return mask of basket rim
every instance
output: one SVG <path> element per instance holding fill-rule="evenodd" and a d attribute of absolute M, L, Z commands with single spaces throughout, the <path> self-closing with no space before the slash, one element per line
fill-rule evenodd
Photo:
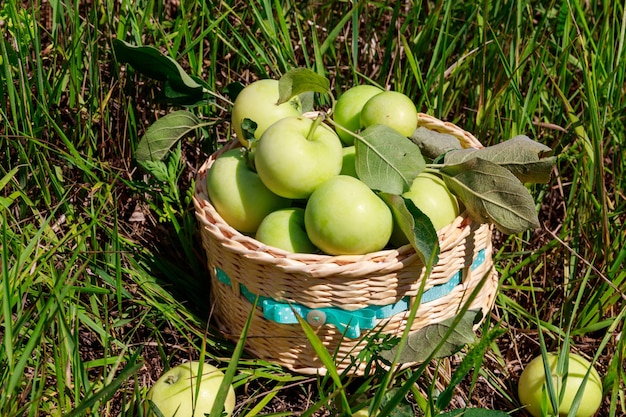
<path fill-rule="evenodd" d="M 415 257 L 419 256 L 411 245 L 407 244 L 397 248 L 386 248 L 379 251 L 357 255 L 332 255 L 321 253 L 312 254 L 308 253 L 295 253 L 267 245 L 237 230 L 224 221 L 210 201 L 206 187 L 206 174 L 212 163 L 217 157 L 228 150 L 242 146 L 237 139 L 233 138 L 210 156 L 201 166 L 197 173 L 193 198 L 196 216 L 205 230 L 222 241 L 225 247 L 242 255 L 253 258 L 257 261 L 270 263 L 287 268 L 317 265 L 348 267 L 353 264 L 374 263 L 404 263 L 410 261 Z M 445 122 L 425 113 L 418 113 L 418 127 L 425 127 L 431 130 L 452 135 L 458 138 L 464 148 L 482 148 L 483 146 L 472 134 L 449 122 Z M 450 224 L 445 226 L 437 232 L 440 244 L 451 240 L 457 241 L 460 233 L 465 236 L 473 226 L 473 222 L 466 209 Z M 491 227 L 488 223 L 478 224 L 478 228 Z"/>
<path fill-rule="evenodd" d="M 405 262 L 414 256 L 418 256 L 414 248 L 409 244 L 396 248 L 386 248 L 382 250 L 358 255 L 331 255 L 323 253 L 295 253 L 264 244 L 253 237 L 240 232 L 225 222 L 210 202 L 205 187 L 196 185 L 196 190 L 193 198 L 196 211 L 196 217 L 209 232 L 227 243 L 225 244 L 229 249 L 254 258 L 261 262 L 265 261 L 269 262 L 273 260 L 286 266 L 293 263 L 300 264 L 334 264 L 343 265 L 367 262 L 381 263 L 394 261 Z M 440 243 L 452 239 L 457 240 L 456 235 L 462 233 L 462 230 L 471 228 L 473 222 L 465 210 L 454 221 L 437 232 Z M 203 184 L 208 163 L 206 162 L 195 184 Z M 488 227 L 488 224 L 483 224 L 478 227 Z"/>

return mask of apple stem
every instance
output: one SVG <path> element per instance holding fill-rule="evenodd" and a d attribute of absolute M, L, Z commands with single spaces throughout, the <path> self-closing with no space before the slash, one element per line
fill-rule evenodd
<path fill-rule="evenodd" d="M 332 115 L 336 106 L 336 100 L 333 94 L 329 92 L 328 96 L 329 96 L 331 101 L 331 105 L 329 109 L 326 113 L 326 115 L 327 117 Z"/>
<path fill-rule="evenodd" d="M 254 159 L 254 155 L 250 146 L 245 148 L 242 148 L 242 152 L 244 156 L 246 163 L 247 166 L 251 171 L 256 172 L 256 168 Z"/>
<path fill-rule="evenodd" d="M 316 130 L 319 126 L 325 119 L 325 114 L 321 112 L 320 112 L 317 117 L 316 116 L 314 120 L 313 118 L 313 123 L 307 135 L 306 139 L 311 141 Z"/>
<path fill-rule="evenodd" d="M 441 172 L 441 168 L 443 168 L 447 165 L 443 164 L 426 164 L 424 171 L 424 172 L 428 172 L 438 174 L 444 174 Z"/>
<path fill-rule="evenodd" d="M 356 133 L 342 126 L 335 122 L 332 118 L 328 118 L 328 122 L 332 125 L 335 130 L 341 130 L 353 136 L 355 141 L 358 140 L 362 140 L 362 137 L 360 136 Z M 326 113 L 326 117 L 327 116 L 331 113 Z"/>

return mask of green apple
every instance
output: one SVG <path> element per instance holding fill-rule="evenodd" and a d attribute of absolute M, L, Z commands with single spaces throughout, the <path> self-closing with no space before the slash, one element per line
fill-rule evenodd
<path fill-rule="evenodd" d="M 558 353 L 547 353 L 547 362 L 557 399 L 564 386 L 564 396 L 559 400 L 558 411 L 558 416 L 567 416 L 572 408 L 573 401 L 579 389 L 588 370 L 590 370 L 589 376 L 586 382 L 581 401 L 575 417 L 590 417 L 596 414 L 602 402 L 602 381 L 597 371 L 592 364 L 581 356 L 573 353 L 569 353 L 567 370 L 562 374 L 557 371 Z M 545 370 L 542 356 L 538 356 L 527 365 L 520 376 L 518 387 L 518 392 L 520 401 L 528 412 L 535 417 L 542 416 L 542 402 L 547 405 L 548 413 L 553 416 L 554 412 L 548 396 Z"/>
<path fill-rule="evenodd" d="M 343 148 L 343 157 L 342 168 L 340 172 L 341 175 L 348 175 L 353 177 L 358 178 L 356 171 L 355 160 L 355 145 L 350 145 L 352 146 L 347 146 Z"/>
<path fill-rule="evenodd" d="M 320 185 L 328 179 L 340 173 L 342 165 L 342 144 L 336 133 L 325 124 L 316 122 L 309 118 L 301 116 L 284 118 L 270 126 L 256 143 L 254 160 L 256 169 L 263 183 L 276 194 L 286 198 L 297 199 L 305 199 Z"/>
<path fill-rule="evenodd" d="M 410 188 L 407 192 L 403 193 L 403 197 L 410 199 L 416 206 L 421 211 L 430 219 L 434 229 L 438 231 L 453 222 L 460 212 L 458 200 L 455 195 L 450 192 L 445 183 L 439 176 L 430 173 L 422 172 L 413 181 Z M 395 224 L 391 240 L 394 246 L 398 247 L 406 244 L 409 242 L 406 236 L 402 232 L 397 224 Z"/>
<path fill-rule="evenodd" d="M 365 104 L 361 112 L 360 121 L 361 127 L 366 128 L 373 125 L 385 125 L 394 129 L 401 134 L 407 137 L 411 136 L 417 128 L 418 118 L 416 107 L 411 99 L 404 94 L 396 91 L 385 91 L 370 98 Z"/>
<path fill-rule="evenodd" d="M 206 363 L 202 363 L 202 373 L 199 388 L 196 386 L 200 362 L 192 361 L 177 366 L 164 373 L 149 390 L 147 396 L 148 416 L 160 415 L 154 411 L 155 407 L 164 417 L 182 416 L 191 417 L 201 417 L 210 413 L 224 375 L 218 368 Z M 231 384 L 224 405 L 224 410 L 227 416 L 232 416 L 236 399 L 234 390 Z M 195 398 L 197 388 L 199 389 L 197 398 Z"/>
<path fill-rule="evenodd" d="M 316 247 L 311 242 L 306 232 L 304 221 L 304 209 L 300 207 L 292 207 L 275 211 L 266 216 L 259 226 L 257 230 L 255 238 L 264 244 L 295 253 L 314 253 L 318 251 Z"/>
<path fill-rule="evenodd" d="M 356 132 L 361 128 L 360 120 L 362 108 L 369 99 L 384 91 L 374 85 L 358 85 L 350 88 L 340 95 L 336 102 L 333 112 L 333 120 L 339 125 L 351 132 Z M 336 128 L 339 137 L 345 145 L 352 145 L 354 141 L 354 136 L 340 128 Z"/>
<path fill-rule="evenodd" d="M 248 146 L 248 142 L 245 138 L 242 126 L 244 119 L 249 119 L 255 122 L 257 125 L 254 137 L 258 140 L 265 130 L 273 123 L 283 118 L 293 116 L 297 116 L 302 114 L 302 104 L 297 96 L 285 103 L 277 105 L 279 97 L 279 81 L 272 79 L 262 79 L 254 82 L 243 88 L 237 96 L 233 105 L 231 116 L 231 120 L 232 128 L 236 134 L 238 139 L 244 146 Z"/>
<path fill-rule="evenodd" d="M 453 222 L 455 218 L 459 216 L 460 210 L 458 200 L 455 195 L 450 192 L 442 178 L 434 174 L 423 172 L 414 179 L 409 190 L 403 194 L 404 197 L 411 199 L 416 206 L 425 214 L 429 217 L 434 227 L 437 231 Z"/>
<path fill-rule="evenodd" d="M 339 175 L 330 179 L 315 190 L 308 200 L 305 210 L 305 227 L 311 241 L 324 252 L 331 255 L 346 255 L 365 254 L 383 249 L 389 241 L 393 226 L 392 214 L 389 208 L 366 184 L 354 177 L 343 175 Z"/>
<path fill-rule="evenodd" d="M 248 166 L 245 154 L 239 149 L 232 149 L 225 152 L 217 158 L 207 172 L 207 188 L 209 199 L 224 221 L 234 228 L 243 233 L 254 233 L 265 216 L 276 210 L 290 206 L 291 201 L 275 194 L 264 185 L 257 173 Z"/>

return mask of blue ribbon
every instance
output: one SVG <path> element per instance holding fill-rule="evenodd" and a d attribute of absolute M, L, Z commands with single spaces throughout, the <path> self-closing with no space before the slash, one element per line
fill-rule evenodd
<path fill-rule="evenodd" d="M 263 311 L 264 318 L 282 324 L 298 324 L 297 315 L 304 318 L 313 326 L 328 324 L 335 326 L 349 338 L 359 338 L 362 330 L 369 330 L 375 328 L 379 321 L 408 310 L 409 306 L 409 297 L 405 297 L 395 303 L 383 306 L 370 306 L 357 310 L 349 311 L 334 307 L 329 307 L 313 309 L 299 304 L 284 302 L 279 302 L 268 297 L 259 296 L 258 301 Z M 461 284 L 462 275 L 461 271 L 457 271 L 446 283 L 434 286 L 422 294 L 421 303 L 428 303 L 449 294 L 457 286 Z M 473 271 L 485 261 L 485 250 L 481 249 L 478 253 L 470 268 Z M 223 270 L 216 268 L 216 276 L 219 281 L 227 285 L 232 286 L 231 280 Z M 258 297 L 248 290 L 244 285 L 240 285 L 241 294 L 252 304 Z"/>

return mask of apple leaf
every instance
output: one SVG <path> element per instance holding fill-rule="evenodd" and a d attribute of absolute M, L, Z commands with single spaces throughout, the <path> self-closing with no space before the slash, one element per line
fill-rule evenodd
<path fill-rule="evenodd" d="M 453 150 L 445 154 L 444 164 L 459 164 L 474 158 L 479 158 L 493 162 L 508 169 L 521 181 L 525 183 L 545 183 L 549 181 L 551 172 L 556 161 L 556 157 L 550 157 L 542 158 L 542 154 L 551 151 L 551 148 L 535 141 L 524 135 L 518 135 L 506 141 L 487 147 L 480 149 L 469 149 Z"/>
<path fill-rule="evenodd" d="M 298 94 L 302 108 L 302 113 L 314 111 L 315 107 L 314 92 L 310 91 L 309 91 Z"/>
<path fill-rule="evenodd" d="M 484 223 L 491 222 L 501 231 L 506 234 L 514 234 L 532 228 L 540 227 L 534 201 L 527 188 L 508 169 L 490 161 L 479 158 L 473 158 L 458 164 L 443 166 L 440 171 L 447 186 L 464 204 L 471 218 L 478 223 Z"/>
<path fill-rule="evenodd" d="M 196 104 L 204 100 L 206 89 L 198 82 L 188 75 L 180 65 L 170 57 L 165 55 L 155 47 L 149 46 L 137 46 L 118 39 L 113 39 L 113 47 L 117 60 L 122 63 L 128 63 L 137 71 L 148 77 L 165 83 L 165 89 L 164 93 L 166 101 L 181 104 Z"/>
<path fill-rule="evenodd" d="M 223 94 L 224 94 L 230 98 L 231 102 L 234 102 L 236 98 L 239 94 L 245 87 L 245 85 L 239 81 L 235 81 L 226 85 L 222 90 Z"/>
<path fill-rule="evenodd" d="M 200 124 L 200 120 L 191 112 L 184 110 L 179 110 L 168 114 L 154 122 L 147 130 L 139 143 L 135 152 L 135 158 L 140 162 L 162 160 L 171 148 L 176 142 L 196 128 Z"/>
<path fill-rule="evenodd" d="M 279 98 L 277 104 L 285 103 L 295 96 L 307 93 L 314 92 L 326 94 L 330 92 L 330 82 L 327 78 L 322 76 L 307 68 L 296 68 L 285 73 L 279 80 Z"/>
<path fill-rule="evenodd" d="M 398 195 L 383 193 L 379 193 L 380 197 L 385 201 L 392 211 L 395 223 L 398 225 L 420 257 L 424 265 L 436 265 L 440 249 L 437 233 L 428 216 L 421 211 L 415 205 L 412 200 Z"/>
<path fill-rule="evenodd" d="M 415 177 L 425 169 L 425 161 L 418 146 L 392 128 L 382 125 L 373 125 L 362 131 L 359 136 L 355 138 L 355 167 L 358 177 L 372 189 L 387 193 L 399 195 L 408 191 Z"/>
<path fill-rule="evenodd" d="M 400 343 L 389 350 L 381 352 L 381 356 L 385 359 L 389 360 L 393 360 L 397 349 L 402 349 L 399 360 L 400 363 L 423 362 L 428 359 L 433 351 L 440 347 L 433 358 L 438 358 L 450 356 L 456 353 L 464 346 L 473 342 L 476 337 L 474 330 L 474 326 L 482 317 L 482 310 L 468 310 L 460 319 L 456 317 L 451 317 L 441 322 L 429 325 L 413 333 L 409 334 L 405 344 Z"/>
<path fill-rule="evenodd" d="M 455 136 L 434 131 L 424 127 L 418 127 L 410 138 L 413 142 L 419 146 L 423 155 L 431 159 L 434 159 L 443 154 L 449 151 L 462 149 L 461 143 Z"/>
<path fill-rule="evenodd" d="M 248 118 L 244 118 L 242 122 L 241 127 L 243 133 L 244 139 L 250 143 L 251 143 L 257 140 L 254 135 L 258 126 L 256 122 Z"/>
<path fill-rule="evenodd" d="M 199 83 L 203 88 L 202 90 L 195 90 L 191 91 L 184 87 L 174 86 L 170 80 L 165 81 L 162 93 L 156 99 L 157 102 L 164 102 L 171 105 L 177 105 L 184 106 L 188 108 L 196 107 L 207 104 L 214 103 L 215 99 L 204 93 L 209 92 L 209 86 L 202 80 L 194 76 L 189 76 L 195 81 Z"/>

